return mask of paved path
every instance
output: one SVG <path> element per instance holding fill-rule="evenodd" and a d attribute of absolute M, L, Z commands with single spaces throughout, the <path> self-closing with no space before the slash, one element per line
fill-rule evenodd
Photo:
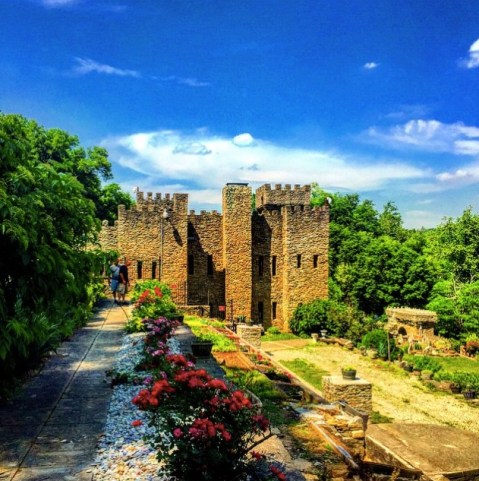
<path fill-rule="evenodd" d="M 116 354 L 120 348 L 127 311 L 105 300 L 89 323 L 58 349 L 56 355 L 49 359 L 39 374 L 28 382 L 17 396 L 7 404 L 0 406 L 0 481 L 64 481 L 73 480 L 84 481 L 93 479 L 91 465 L 94 461 L 97 441 L 103 430 L 112 391 L 105 372 L 111 368 Z"/>

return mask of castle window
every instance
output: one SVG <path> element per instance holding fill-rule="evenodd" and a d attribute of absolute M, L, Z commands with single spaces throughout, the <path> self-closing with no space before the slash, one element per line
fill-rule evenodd
<path fill-rule="evenodd" d="M 190 275 L 194 274 L 194 256 L 192 255 L 188 255 L 188 274 L 190 274 Z"/>
<path fill-rule="evenodd" d="M 301 254 L 298 254 L 297 257 L 297 268 L 301 268 Z"/>
<path fill-rule="evenodd" d="M 137 279 L 142 279 L 143 277 L 143 262 L 141 261 L 137 261 Z"/>
<path fill-rule="evenodd" d="M 316 268 L 318 267 L 318 261 L 319 257 L 318 255 L 314 255 L 313 258 L 313 267 Z"/>
<path fill-rule="evenodd" d="M 277 270 L 277 256 L 272 256 L 272 265 L 271 263 L 272 276 L 276 276 Z"/>
<path fill-rule="evenodd" d="M 273 320 L 277 318 L 277 302 L 272 302 L 272 318 Z"/>
<path fill-rule="evenodd" d="M 192 223 L 188 222 L 187 227 L 187 236 L 188 240 L 194 240 L 195 236 L 195 230 Z"/>
<path fill-rule="evenodd" d="M 264 257 L 262 256 L 258 256 L 258 273 L 259 277 L 263 277 L 264 265 Z"/>
<path fill-rule="evenodd" d="M 152 279 L 156 279 L 157 275 L 157 262 L 155 261 L 152 262 L 151 273 L 152 271 L 151 277 Z"/>
<path fill-rule="evenodd" d="M 263 322 L 264 316 L 264 306 L 262 301 L 258 302 L 258 320 L 259 322 Z"/>
<path fill-rule="evenodd" d="M 213 266 L 213 257 L 212 255 L 208 255 L 207 260 L 207 275 L 213 275 L 214 271 Z"/>

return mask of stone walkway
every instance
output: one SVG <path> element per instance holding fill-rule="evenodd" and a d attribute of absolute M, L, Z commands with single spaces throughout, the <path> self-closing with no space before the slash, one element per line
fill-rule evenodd
<path fill-rule="evenodd" d="M 77 332 L 68 342 L 64 342 L 53 357 L 49 359 L 39 374 L 28 382 L 17 396 L 7 404 L 0 406 L 0 481 L 64 481 L 73 480 L 84 481 L 92 479 L 92 465 L 94 461 L 97 441 L 103 430 L 112 391 L 105 372 L 111 369 L 116 354 L 120 347 L 127 315 L 127 310 L 105 301 L 88 324 Z"/>

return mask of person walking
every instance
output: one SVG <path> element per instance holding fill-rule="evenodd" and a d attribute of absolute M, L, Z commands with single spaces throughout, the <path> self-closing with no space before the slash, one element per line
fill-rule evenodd
<path fill-rule="evenodd" d="M 125 298 L 128 291 L 129 280 L 128 275 L 128 268 L 132 263 L 127 259 L 126 259 L 124 264 L 120 264 L 119 269 L 119 282 L 118 291 L 119 303 L 126 304 L 127 302 Z"/>
<path fill-rule="evenodd" d="M 109 266 L 110 274 L 110 288 L 112 292 L 114 303 L 116 304 L 118 303 L 117 299 L 117 295 L 120 282 L 120 269 L 119 262 L 120 264 L 120 259 L 116 259 L 113 264 Z"/>

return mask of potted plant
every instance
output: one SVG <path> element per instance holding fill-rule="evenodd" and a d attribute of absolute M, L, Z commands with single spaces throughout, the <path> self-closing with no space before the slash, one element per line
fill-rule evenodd
<path fill-rule="evenodd" d="M 468 384 L 462 392 L 463 395 L 465 399 L 470 400 L 475 399 L 476 397 L 476 391 L 472 386 Z"/>
<path fill-rule="evenodd" d="M 449 386 L 451 393 L 456 394 L 460 394 L 461 392 L 461 387 L 459 383 L 455 382 L 451 382 Z"/>
<path fill-rule="evenodd" d="M 212 350 L 214 344 L 211 338 L 209 338 L 207 334 L 198 334 L 195 340 L 191 344 L 191 348 L 192 352 L 195 357 L 210 357 Z"/>
<path fill-rule="evenodd" d="M 421 379 L 424 380 L 432 380 L 433 375 L 433 371 L 429 370 L 425 370 L 421 371 Z"/>
<path fill-rule="evenodd" d="M 356 379 L 356 375 L 357 371 L 354 367 L 348 366 L 342 368 L 342 373 L 343 379 L 352 380 Z"/>

